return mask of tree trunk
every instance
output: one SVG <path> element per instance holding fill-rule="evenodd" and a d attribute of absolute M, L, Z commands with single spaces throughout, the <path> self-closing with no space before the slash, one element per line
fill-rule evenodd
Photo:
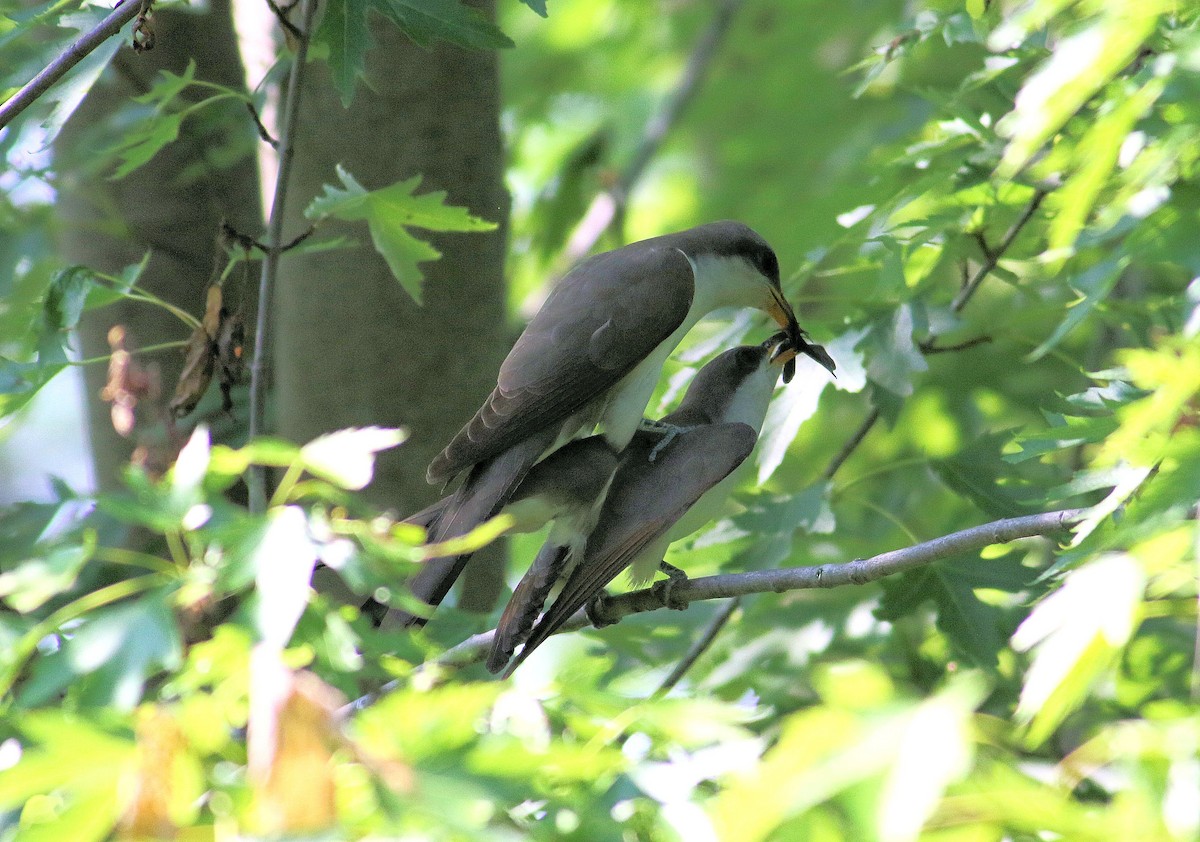
<path fill-rule="evenodd" d="M 88 158 L 105 120 L 134 97 L 149 89 L 160 68 L 182 74 L 190 59 L 197 63 L 197 77 L 239 89 L 246 87 L 227 0 L 211 0 L 204 14 L 155 10 L 156 47 L 142 55 L 122 46 L 109 69 L 88 94 L 55 142 L 56 165 L 60 174 L 58 208 L 60 212 L 62 252 L 67 259 L 110 273 L 139 261 L 148 249 L 153 254 L 139 285 L 200 317 L 214 259 L 214 245 L 221 219 L 254 236 L 261 231 L 261 207 L 252 125 L 240 104 L 233 103 L 227 116 L 245 131 L 247 154 L 231 167 L 220 168 L 209 155 L 212 137 L 202 133 L 213 115 L 185 120 L 179 139 L 124 179 L 112 182 L 89 166 Z M 188 338 L 188 327 L 162 309 L 139 302 L 123 301 L 86 316 L 81 326 L 82 352 L 87 357 L 108 354 L 107 332 L 114 323 L 126 325 L 138 347 Z M 106 380 L 105 366 L 92 365 L 85 371 L 90 441 L 98 486 L 112 488 L 134 445 L 114 432 L 107 407 L 97 397 Z M 182 365 L 183 353 L 171 351 L 155 355 L 168 398 Z"/>
<path fill-rule="evenodd" d="M 349 111 L 342 108 L 324 65 L 314 64 L 305 90 L 285 239 L 304 230 L 303 207 L 327 183 L 336 183 L 335 165 L 341 164 L 370 190 L 420 173 L 423 190 L 446 190 L 450 202 L 501 225 L 492 233 L 427 235 L 444 257 L 425 265 L 424 307 L 413 304 L 370 243 L 363 227 L 329 226 L 321 236 L 345 232 L 365 244 L 352 249 L 313 255 L 285 256 L 273 312 L 276 339 L 273 351 L 276 430 L 299 443 L 336 428 L 367 425 L 403 425 L 411 434 L 406 444 L 382 457 L 367 495 L 376 504 L 406 515 L 430 502 L 441 491 L 425 484 L 425 466 L 476 409 L 492 386 L 506 346 L 504 267 L 508 197 L 504 184 L 497 54 L 493 51 L 470 51 L 442 43 L 423 50 L 377 18 L 367 65 L 369 86 L 359 85 Z M 459 601 L 465 607 L 489 608 L 498 590 L 500 548 L 480 554 L 482 574 L 467 575 L 470 588 Z M 491 15 L 492 2 L 478 4 Z"/>

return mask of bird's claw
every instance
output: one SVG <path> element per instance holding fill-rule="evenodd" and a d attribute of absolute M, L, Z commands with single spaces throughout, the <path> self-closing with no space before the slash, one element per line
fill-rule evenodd
<path fill-rule="evenodd" d="M 601 593 L 587 602 L 584 607 L 585 614 L 591 624 L 597 629 L 617 623 L 618 618 L 613 617 L 609 609 L 609 598 L 607 594 Z"/>
<path fill-rule="evenodd" d="M 662 560 L 659 566 L 661 570 L 668 578 L 656 582 L 653 587 L 662 604 L 672 610 L 686 610 L 689 605 L 688 600 L 675 595 L 675 588 L 679 583 L 688 581 L 688 577 L 684 571 Z"/>
<path fill-rule="evenodd" d="M 654 463 L 661 452 L 679 435 L 693 429 L 693 427 L 685 427 L 654 420 L 643 419 L 642 430 L 659 434 L 661 438 L 653 447 L 648 457 L 649 462 Z"/>

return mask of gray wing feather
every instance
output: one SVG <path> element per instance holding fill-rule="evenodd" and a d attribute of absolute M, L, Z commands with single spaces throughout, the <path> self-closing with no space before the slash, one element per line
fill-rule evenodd
<path fill-rule="evenodd" d="M 626 451 L 581 562 L 574 569 L 554 603 L 539 620 L 509 671 L 516 668 L 529 654 L 634 561 L 638 555 L 668 531 L 702 495 L 731 473 L 750 454 L 758 437 L 753 428 L 740 422 L 705 426 L 682 433 L 650 463 L 647 458 L 655 439 L 639 436 Z"/>
<path fill-rule="evenodd" d="M 581 410 L 614 385 L 681 325 L 691 305 L 694 283 L 690 263 L 677 249 L 652 240 L 593 257 L 576 267 L 556 286 L 503 362 L 496 387 L 479 410 L 428 468 L 428 480 L 441 484 L 476 463 L 495 456 L 535 430 L 554 424 Z"/>

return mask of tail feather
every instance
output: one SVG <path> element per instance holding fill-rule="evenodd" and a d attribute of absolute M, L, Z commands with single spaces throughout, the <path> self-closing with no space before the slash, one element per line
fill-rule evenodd
<path fill-rule="evenodd" d="M 550 593 L 567 563 L 571 546 L 561 546 L 548 541 L 543 546 L 529 569 L 517 586 L 498 623 L 487 665 L 490 672 L 497 673 L 503 670 L 517 647 L 526 640 Z"/>
<path fill-rule="evenodd" d="M 445 501 L 438 516 L 434 518 L 428 536 L 430 543 L 438 543 L 465 535 L 501 511 L 527 473 L 541 455 L 553 443 L 557 430 L 548 430 L 526 439 L 493 459 L 475 466 L 462 485 Z M 470 558 L 469 554 L 430 558 L 408 584 L 413 594 L 434 609 L 440 604 L 462 572 Z M 396 618 L 402 627 L 422 625 L 429 619 L 401 611 Z"/>
<path fill-rule="evenodd" d="M 451 504 L 453 497 L 447 496 L 416 513 L 404 519 L 403 523 L 418 526 L 426 530 L 426 534 L 432 534 L 437 528 L 442 517 Z"/>

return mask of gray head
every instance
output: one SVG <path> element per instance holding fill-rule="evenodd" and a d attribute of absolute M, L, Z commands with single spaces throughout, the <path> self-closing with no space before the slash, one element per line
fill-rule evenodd
<path fill-rule="evenodd" d="M 693 379 L 678 409 L 662 420 L 682 426 L 705 423 L 723 423 L 739 421 L 751 425 L 756 431 L 760 429 L 770 399 L 782 370 L 797 354 L 780 333 L 761 344 L 739 346 L 721 353 L 702 368 Z"/>
<path fill-rule="evenodd" d="M 792 347 L 813 359 L 833 374 L 835 366 L 833 360 L 821 346 L 809 342 L 806 334 L 799 326 L 792 307 L 782 295 L 779 262 L 773 249 L 758 233 L 745 224 L 736 221 L 724 220 L 697 226 L 674 235 L 676 245 L 691 256 L 704 255 L 741 258 L 755 274 L 762 277 L 769 291 L 770 299 L 764 308 L 780 326 Z M 794 363 L 789 363 L 785 370 L 785 382 L 789 382 L 794 372 Z"/>

